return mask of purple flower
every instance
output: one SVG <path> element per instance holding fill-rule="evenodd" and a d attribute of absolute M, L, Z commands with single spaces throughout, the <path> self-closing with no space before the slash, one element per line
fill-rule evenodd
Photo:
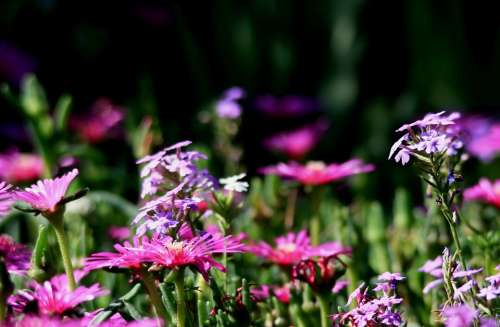
<path fill-rule="evenodd" d="M 21 244 L 16 243 L 12 238 L 6 235 L 0 235 L 0 257 L 3 257 L 4 262 L 9 273 L 20 275 L 25 275 L 30 268 L 31 251 L 25 246 Z"/>
<path fill-rule="evenodd" d="M 460 113 L 452 113 L 444 117 L 444 111 L 437 113 L 432 113 L 428 114 L 422 119 L 409 124 L 406 124 L 397 129 L 397 132 L 406 132 L 391 147 L 388 159 L 390 159 L 394 156 L 395 161 L 404 165 L 409 162 L 411 156 L 426 156 L 436 153 L 445 153 L 450 156 L 457 154 L 458 150 L 463 147 L 463 142 L 461 138 L 461 131 L 455 121 L 460 118 Z"/>
<path fill-rule="evenodd" d="M 264 140 L 264 144 L 268 149 L 282 153 L 286 155 L 291 159 L 298 160 L 304 157 L 318 142 L 328 127 L 328 123 L 324 120 L 320 120 L 319 122 L 313 123 L 292 131 L 279 133 L 272 136 Z"/>
<path fill-rule="evenodd" d="M 481 116 L 463 117 L 459 122 L 460 127 L 465 135 L 465 145 L 467 152 L 483 161 L 491 161 L 500 151 L 500 123 Z"/>
<path fill-rule="evenodd" d="M 0 182 L 0 217 L 2 217 L 9 213 L 12 205 L 14 202 L 10 190 L 12 186 L 4 182 Z"/>
<path fill-rule="evenodd" d="M 465 305 L 453 306 L 445 308 L 440 312 L 444 320 L 446 327 L 467 327 L 471 326 L 478 313 L 467 305 L 463 304 Z"/>
<path fill-rule="evenodd" d="M 63 198 L 69 186 L 73 180 L 78 174 L 78 170 L 75 169 L 70 172 L 60 177 L 53 179 L 47 179 L 41 180 L 22 191 L 17 191 L 13 192 L 13 199 L 26 202 L 28 204 L 33 208 L 40 211 L 45 214 L 49 214 L 53 213 L 58 209 L 58 205 Z"/>
<path fill-rule="evenodd" d="M 486 298 L 487 301 L 490 301 L 499 297 L 500 293 L 500 273 L 495 274 L 497 275 L 490 276 L 485 279 L 489 284 L 488 286 L 481 289 L 478 295 L 480 297 Z M 497 266 L 497 270 L 500 270 L 498 268 Z"/>
<path fill-rule="evenodd" d="M 4 41 L 0 41 L 0 79 L 7 80 L 17 86 L 25 75 L 34 71 L 36 67 L 35 61 L 33 57 L 10 44 Z"/>
<path fill-rule="evenodd" d="M 270 116 L 277 117 L 295 117 L 304 115 L 316 111 L 318 108 L 318 102 L 310 98 L 290 95 L 291 96 L 285 96 L 280 98 L 269 95 L 257 97 L 255 105 L 258 110 Z"/>
<path fill-rule="evenodd" d="M 220 100 L 218 100 L 215 106 L 216 113 L 218 117 L 223 118 L 232 119 L 236 119 L 240 117 L 242 109 L 240 105 L 237 101 L 241 99 L 245 96 L 245 92 L 240 87 L 234 87 L 227 90 L 226 91 Z"/>

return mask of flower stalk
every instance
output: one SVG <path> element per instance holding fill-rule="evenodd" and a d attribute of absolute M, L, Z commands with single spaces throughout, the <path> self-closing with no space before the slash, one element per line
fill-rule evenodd
<path fill-rule="evenodd" d="M 166 321 L 168 321 L 168 316 L 165 308 L 161 299 L 160 294 L 153 278 L 147 270 L 143 269 L 140 274 L 141 274 L 142 281 L 146 289 L 157 316 L 162 318 Z"/>
<path fill-rule="evenodd" d="M 175 279 L 175 287 L 177 298 L 177 327 L 185 327 L 186 315 L 186 310 L 184 282 L 184 269 L 180 268 L 177 272 Z"/>
<path fill-rule="evenodd" d="M 75 281 L 73 268 L 69 251 L 65 233 L 63 221 L 63 214 L 61 213 L 60 219 L 52 220 L 51 219 L 51 223 L 54 228 L 59 246 L 62 258 L 64 268 L 68 281 L 68 287 L 70 291 L 75 290 L 76 286 L 76 281 Z"/>

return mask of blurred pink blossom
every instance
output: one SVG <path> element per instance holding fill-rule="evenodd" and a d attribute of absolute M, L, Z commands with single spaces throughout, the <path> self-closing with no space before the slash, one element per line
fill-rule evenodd
<path fill-rule="evenodd" d="M 481 178 L 478 184 L 466 189 L 464 192 L 464 199 L 467 201 L 479 201 L 487 203 L 495 206 L 500 209 L 500 179 L 494 180 L 496 181 L 491 181 L 485 178 Z"/>
<path fill-rule="evenodd" d="M 39 155 L 28 153 L 22 153 L 15 149 L 11 149 L 4 153 L 0 154 L 0 179 L 4 180 L 10 183 L 20 183 L 32 181 L 40 178 L 43 172 L 43 161 Z"/>

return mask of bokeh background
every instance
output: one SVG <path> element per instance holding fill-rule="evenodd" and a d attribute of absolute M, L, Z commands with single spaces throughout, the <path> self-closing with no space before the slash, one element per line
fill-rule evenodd
<path fill-rule="evenodd" d="M 145 116 L 155 117 L 154 127 L 158 135 L 156 148 L 185 138 L 209 147 L 213 133 L 209 126 L 200 123 L 200 113 L 214 102 L 230 86 L 239 86 L 246 90 L 241 129 L 237 137 L 244 150 L 243 163 L 250 174 L 255 174 L 257 167 L 284 159 L 265 150 L 262 145 L 263 138 L 276 132 L 291 129 L 323 116 L 331 125 L 319 144 L 307 158 L 341 162 L 355 155 L 377 165 L 378 171 L 354 186 L 357 193 L 390 205 L 396 186 L 416 186 L 417 178 L 412 170 L 401 169 L 387 159 L 388 150 L 395 138 L 393 131 L 403 123 L 427 112 L 445 109 L 492 116 L 498 113 L 500 72 L 500 22 L 497 18 L 498 8 L 493 2 L 417 0 L 401 1 L 282 1 L 268 0 L 246 1 L 68 1 L 47 0 L 29 1 L 5 0 L 0 3 L 0 79 L 15 91 L 19 89 L 22 77 L 27 72 L 34 72 L 46 91 L 49 103 L 54 103 L 62 93 L 73 96 L 73 113 L 85 113 L 97 99 L 104 97 L 126 109 L 125 130 L 134 131 Z M 98 160 L 112 169 L 110 175 L 102 176 L 96 166 L 90 186 L 111 189 L 133 199 L 137 197 L 137 182 L 128 177 L 137 175 L 130 147 L 124 136 L 99 144 Z M 301 118 L 271 118 L 256 109 L 256 99 L 263 95 L 298 95 L 313 101 L 317 110 Z M 22 127 L 22 116 L 3 97 L 0 101 L 1 119 L 2 151 L 14 144 L 28 152 L 31 146 Z M 470 184 L 479 176 L 497 177 L 498 160 L 485 168 L 472 161 L 468 165 Z M 413 187 L 417 200 L 422 190 Z"/>

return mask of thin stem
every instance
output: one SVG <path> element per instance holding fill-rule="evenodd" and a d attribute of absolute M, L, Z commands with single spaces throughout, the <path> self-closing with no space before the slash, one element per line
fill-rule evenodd
<path fill-rule="evenodd" d="M 70 291 L 75 290 L 76 286 L 72 264 L 71 259 L 69 252 L 65 234 L 64 225 L 61 218 L 61 222 L 52 222 L 55 231 L 61 254 L 65 271 L 68 281 L 68 286 Z"/>
<path fill-rule="evenodd" d="M 294 223 L 295 211 L 296 202 L 298 190 L 295 186 L 288 194 L 286 211 L 285 212 L 285 220 L 284 218 L 285 226 L 286 230 L 291 230 L 293 226 Z"/>
<path fill-rule="evenodd" d="M 315 187 L 312 191 L 312 206 L 313 215 L 310 221 L 310 227 L 311 241 L 312 245 L 318 245 L 320 240 L 321 223 L 320 216 L 320 211 L 323 189 L 324 188 L 320 187 Z"/>
<path fill-rule="evenodd" d="M 182 267 L 177 273 L 175 279 L 175 287 L 177 298 L 177 327 L 185 327 L 186 313 L 186 304 L 184 284 L 184 270 Z"/>
<path fill-rule="evenodd" d="M 317 297 L 319 305 L 320 311 L 321 327 L 326 327 L 330 326 L 329 316 L 330 312 L 330 304 L 326 296 L 318 294 L 317 293 Z"/>
<path fill-rule="evenodd" d="M 152 304 L 155 310 L 157 316 L 162 317 L 166 323 L 168 320 L 168 316 L 165 308 L 161 299 L 160 294 L 153 278 L 147 270 L 143 269 L 141 272 L 142 281 L 147 291 Z"/>

